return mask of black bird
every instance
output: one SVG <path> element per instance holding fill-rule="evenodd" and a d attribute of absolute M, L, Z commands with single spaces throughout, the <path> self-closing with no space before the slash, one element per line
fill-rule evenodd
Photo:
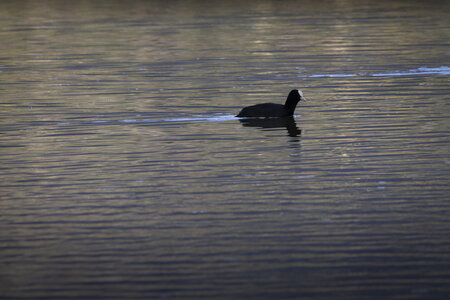
<path fill-rule="evenodd" d="M 299 90 L 295 89 L 290 92 L 284 105 L 281 104 L 269 103 L 258 104 L 246 107 L 244 107 L 236 117 L 255 117 L 272 118 L 293 116 L 294 111 L 298 102 L 302 100 L 307 101 L 303 96 L 303 93 Z"/>

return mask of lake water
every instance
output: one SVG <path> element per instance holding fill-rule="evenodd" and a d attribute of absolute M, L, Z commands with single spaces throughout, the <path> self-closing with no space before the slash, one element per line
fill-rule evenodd
<path fill-rule="evenodd" d="M 448 299 L 450 292 L 450 128 L 450 85 L 450 26 L 449 1 L 0 1 L 0 299 Z M 235 118 L 241 107 L 263 102 L 283 103 L 290 89 L 300 88 L 310 102 L 300 103 L 292 120 L 247 120 Z"/>

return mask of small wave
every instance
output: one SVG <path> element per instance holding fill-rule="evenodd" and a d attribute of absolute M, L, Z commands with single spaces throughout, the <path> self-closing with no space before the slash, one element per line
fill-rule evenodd
<path fill-rule="evenodd" d="M 89 122 L 94 124 L 115 123 L 113 122 L 125 123 L 129 124 L 130 123 L 144 123 L 167 122 L 216 122 L 227 121 L 236 119 L 235 115 L 219 115 L 215 116 L 197 116 L 181 118 L 156 119 L 133 119 L 111 120 L 93 120 Z M 57 125 L 64 125 L 61 123 Z"/>
<path fill-rule="evenodd" d="M 195 117 L 179 118 L 165 119 L 162 121 L 171 122 L 201 122 L 205 121 L 210 122 L 215 122 L 232 120 L 236 118 L 234 115 L 220 115 L 222 116 L 204 117 Z"/>
<path fill-rule="evenodd" d="M 316 74 L 318 75 L 314 75 L 308 76 L 312 78 L 331 77 L 353 77 L 358 75 L 356 74 Z"/>
<path fill-rule="evenodd" d="M 317 176 L 315 175 L 301 175 L 296 177 L 299 179 L 303 179 L 314 178 Z"/>
<path fill-rule="evenodd" d="M 440 67 L 432 68 L 424 67 L 420 67 L 416 69 L 412 69 L 404 72 L 400 71 L 381 73 L 362 73 L 356 74 L 352 73 L 348 74 L 315 74 L 307 77 L 314 78 L 343 78 L 347 77 L 366 76 L 379 77 L 398 76 L 421 75 L 435 74 L 438 75 L 450 75 L 450 68 L 445 66 Z M 302 75 L 298 77 L 303 77 Z"/>
<path fill-rule="evenodd" d="M 130 124 L 135 123 L 144 123 L 167 122 L 216 122 L 227 121 L 236 119 L 235 115 L 221 115 L 217 116 L 208 116 L 210 117 L 197 116 L 181 118 L 156 119 L 132 119 L 110 120 L 93 120 L 88 123 L 96 124 L 115 123 L 115 122 L 122 123 Z M 66 125 L 70 123 L 58 123 L 58 125 Z"/>
<path fill-rule="evenodd" d="M 123 120 L 119 120 L 119 122 L 126 123 L 133 123 L 138 122 L 138 120 L 130 119 L 127 119 Z"/>
<path fill-rule="evenodd" d="M 383 73 L 381 73 L 369 74 L 372 76 L 398 76 L 419 75 L 434 74 L 445 75 L 449 75 L 450 73 L 450 69 L 449 67 L 441 66 L 442 67 L 435 68 L 421 67 L 416 69 L 412 69 L 408 71 L 404 72 Z"/>

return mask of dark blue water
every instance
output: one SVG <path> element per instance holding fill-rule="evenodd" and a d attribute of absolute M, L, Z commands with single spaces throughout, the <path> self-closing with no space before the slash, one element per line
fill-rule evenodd
<path fill-rule="evenodd" d="M 449 7 L 446 1 L 233 1 L 229 2 L 113 1 L 77 2 L 55 1 L 0 1 L 0 299 L 447 299 L 450 292 L 449 111 Z M 265 102 L 283 103 L 290 89 L 300 88 L 310 102 L 300 103 L 292 120 L 243 120 L 234 117 L 243 106 Z"/>

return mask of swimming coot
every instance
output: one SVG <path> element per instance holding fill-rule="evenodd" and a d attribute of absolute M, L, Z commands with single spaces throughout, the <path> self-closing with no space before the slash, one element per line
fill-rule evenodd
<path fill-rule="evenodd" d="M 290 92 L 284 105 L 281 104 L 269 103 L 258 104 L 246 107 L 244 107 L 236 117 L 264 117 L 268 118 L 293 116 L 294 111 L 298 102 L 301 100 L 305 101 L 307 100 L 303 97 L 303 93 L 299 90 L 295 89 Z"/>

